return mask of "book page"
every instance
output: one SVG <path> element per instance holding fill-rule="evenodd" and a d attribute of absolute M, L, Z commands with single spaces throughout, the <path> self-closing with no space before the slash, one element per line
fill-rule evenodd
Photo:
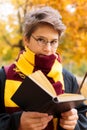
<path fill-rule="evenodd" d="M 29 74 L 29 78 L 30 78 L 36 83 L 44 90 L 54 98 L 57 97 L 58 101 L 60 102 L 75 101 L 80 100 L 84 100 L 84 96 L 80 94 L 65 93 L 57 96 L 57 95 L 52 85 L 44 74 L 39 70 L 37 71 L 36 71 L 30 75 Z"/>
<path fill-rule="evenodd" d="M 66 93 L 62 94 L 58 96 L 57 97 L 59 102 L 63 102 L 72 101 L 76 101 L 79 100 L 77 101 L 81 100 L 85 100 L 84 96 L 80 94 L 75 94 L 69 93 Z"/>
<path fill-rule="evenodd" d="M 39 70 L 37 71 L 36 71 L 30 75 L 29 76 L 32 80 L 38 84 L 40 84 L 38 85 L 48 93 L 51 95 L 53 96 L 51 97 L 56 97 L 57 96 L 55 91 L 52 85 L 43 73 Z"/>

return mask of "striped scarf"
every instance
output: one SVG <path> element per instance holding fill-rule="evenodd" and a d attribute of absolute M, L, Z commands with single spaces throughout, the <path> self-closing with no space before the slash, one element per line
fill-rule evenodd
<path fill-rule="evenodd" d="M 5 90 L 5 100 L 6 108 L 11 110 L 13 109 L 17 109 L 17 110 L 19 109 L 18 106 L 11 101 L 10 98 L 12 95 L 16 90 L 21 83 L 21 82 L 18 81 L 20 80 L 12 80 L 15 75 L 16 74 L 17 78 L 19 74 L 20 78 L 21 76 L 21 80 L 32 73 L 37 70 L 41 70 L 51 83 L 53 86 L 55 90 L 57 95 L 64 93 L 64 84 L 62 72 L 62 67 L 59 56 L 58 54 L 57 56 L 52 54 L 53 55 L 48 56 L 36 55 L 31 51 L 27 48 L 26 47 L 24 52 L 20 54 L 18 58 L 15 62 L 16 67 L 12 69 L 15 72 L 14 75 L 9 70 L 8 75 L 8 79 L 6 83 L 6 87 L 7 86 Z M 50 121 L 48 125 L 45 129 L 46 130 L 55 130 L 57 129 L 57 125 L 58 119 L 56 118 L 51 121 Z M 9 78 L 10 75 L 10 80 Z M 12 74 L 13 76 L 11 76 Z M 13 87 L 13 91 L 12 89 Z M 11 71 L 11 68 L 10 69 Z"/>
<path fill-rule="evenodd" d="M 64 83 L 62 73 L 62 67 L 59 57 L 59 55 L 57 55 L 57 56 L 53 54 L 48 56 L 38 55 L 37 55 L 27 48 L 25 48 L 26 50 L 21 54 L 20 55 L 16 62 L 15 63 L 17 67 L 15 71 L 17 71 L 23 78 L 23 76 L 27 76 L 37 70 L 41 70 L 52 84 L 57 94 L 58 95 L 63 93 L 64 91 Z"/>

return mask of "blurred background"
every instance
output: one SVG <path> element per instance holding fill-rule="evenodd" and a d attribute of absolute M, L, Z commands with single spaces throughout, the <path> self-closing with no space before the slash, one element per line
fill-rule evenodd
<path fill-rule="evenodd" d="M 31 9 L 33 6 L 44 5 L 48 5 L 54 7 L 54 8 L 59 10 L 63 18 L 63 21 L 67 27 L 66 31 L 60 42 L 59 49 L 58 47 L 58 52 L 61 54 L 63 66 L 65 67 L 71 72 L 76 75 L 80 85 L 80 83 L 87 70 L 87 0 L 4 0 L 0 0 L 0 67 L 3 65 L 7 65 L 9 64 L 16 59 L 16 57 L 19 52 L 19 51 L 23 49 L 22 34 L 22 26 L 23 18 L 27 11 Z M 87 81 L 85 81 L 85 85 L 87 82 Z M 87 87 L 84 88 L 87 89 Z"/>

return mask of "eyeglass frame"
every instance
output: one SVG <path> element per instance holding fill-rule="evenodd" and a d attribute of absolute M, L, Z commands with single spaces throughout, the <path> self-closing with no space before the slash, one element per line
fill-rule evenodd
<path fill-rule="evenodd" d="M 57 48 L 58 46 L 58 42 L 57 42 L 54 44 L 51 43 L 55 40 L 50 41 L 49 42 L 47 38 L 43 38 L 39 37 L 37 38 L 33 35 L 31 35 L 34 40 L 38 42 L 36 43 L 40 44 L 38 45 L 42 47 L 49 45 L 47 44 L 50 43 L 50 46 L 54 48 Z M 37 40 L 41 40 L 40 39 L 44 40 L 44 42 L 40 43 L 41 42 Z"/>

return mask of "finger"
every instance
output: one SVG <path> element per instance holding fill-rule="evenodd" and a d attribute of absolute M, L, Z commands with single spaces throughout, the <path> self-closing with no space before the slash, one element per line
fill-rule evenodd
<path fill-rule="evenodd" d="M 29 122 L 32 122 L 33 124 L 42 123 L 47 123 L 53 119 L 53 116 L 49 116 L 47 117 L 35 118 L 30 119 Z"/>
<path fill-rule="evenodd" d="M 77 114 L 77 110 L 76 109 L 72 109 L 66 112 L 62 113 L 61 112 L 61 116 L 68 116 Z"/>
<path fill-rule="evenodd" d="M 77 120 L 78 120 L 78 115 L 76 114 L 77 115 L 66 116 L 62 116 L 62 119 L 70 121 Z"/>
<path fill-rule="evenodd" d="M 64 128 L 65 129 L 71 129 L 75 128 L 76 124 L 77 124 L 77 120 L 73 120 L 69 121 L 71 120 L 67 121 L 69 120 L 60 119 L 60 126 Z"/>
<path fill-rule="evenodd" d="M 28 123 L 27 121 L 28 127 L 28 128 L 33 129 L 37 128 L 37 130 L 40 128 L 42 128 L 40 130 L 45 128 L 47 125 L 49 121 L 49 118 L 48 120 L 44 118 L 43 120 L 42 118 L 40 119 L 41 118 L 34 120 L 33 118 L 30 122 L 30 119 Z"/>
<path fill-rule="evenodd" d="M 53 116 L 51 115 L 49 116 L 45 116 L 41 117 L 43 116 L 40 117 L 36 116 L 38 117 L 31 116 L 33 117 L 28 116 L 27 120 L 30 120 L 28 121 L 33 123 L 44 122 L 48 122 L 52 120 L 53 118 Z"/>
<path fill-rule="evenodd" d="M 60 123 L 63 124 L 68 125 L 72 125 L 77 123 L 77 120 L 68 120 L 60 119 Z"/>
<path fill-rule="evenodd" d="M 35 112 L 23 112 L 21 118 L 20 125 L 21 127 L 25 127 L 26 129 L 27 130 L 27 128 L 33 130 L 31 129 L 36 129 L 36 128 L 40 127 L 42 129 L 47 126 L 48 122 L 54 117 L 52 116 L 48 116 L 48 114 L 39 113 Z M 39 129 L 37 129 L 37 130 L 38 130 Z"/>
<path fill-rule="evenodd" d="M 39 122 L 34 124 L 33 125 L 32 123 L 31 128 L 36 128 L 40 127 L 42 129 L 46 127 L 48 123 L 46 122 Z"/>
<path fill-rule="evenodd" d="M 63 124 L 60 125 L 63 129 L 68 130 L 74 130 L 75 129 L 75 125 L 61 125 Z"/>
<path fill-rule="evenodd" d="M 27 116 L 28 116 L 32 118 L 35 117 L 33 118 L 37 117 L 35 118 L 40 117 L 44 117 L 42 116 L 47 117 L 49 115 L 46 113 L 34 112 L 25 112 Z"/>
<path fill-rule="evenodd" d="M 53 117 L 54 116 L 47 116 L 49 117 L 45 117 L 33 118 L 27 118 L 26 123 L 28 127 L 28 128 L 33 129 L 33 128 L 42 127 L 42 128 L 46 127 L 48 123 Z"/>

